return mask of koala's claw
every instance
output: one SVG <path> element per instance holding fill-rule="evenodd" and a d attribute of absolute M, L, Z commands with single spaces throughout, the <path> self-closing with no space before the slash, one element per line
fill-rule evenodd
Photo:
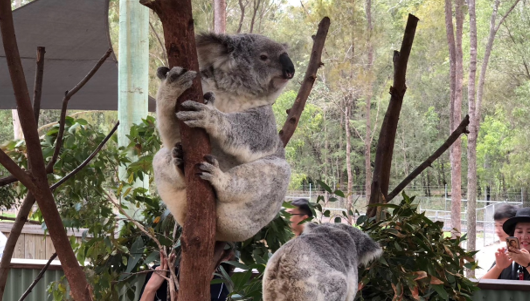
<path fill-rule="evenodd" d="M 212 183 L 213 185 L 214 180 L 219 179 L 221 175 L 222 171 L 219 169 L 219 165 L 217 160 L 213 156 L 209 155 L 207 155 L 203 158 L 205 158 L 206 162 L 201 162 L 203 163 L 199 164 L 199 169 L 204 172 L 198 173 L 199 177 Z"/>
<path fill-rule="evenodd" d="M 183 152 L 182 145 L 179 141 L 178 143 L 176 143 L 173 149 L 171 154 L 172 156 L 172 164 L 178 168 L 184 173 L 184 165 Z"/>
<path fill-rule="evenodd" d="M 163 66 L 157 69 L 157 77 L 162 80 L 166 79 L 167 73 L 171 70 L 167 67 Z"/>
<path fill-rule="evenodd" d="M 215 96 L 213 92 L 208 92 L 203 95 L 204 100 L 204 104 L 209 105 L 213 105 L 215 100 Z"/>

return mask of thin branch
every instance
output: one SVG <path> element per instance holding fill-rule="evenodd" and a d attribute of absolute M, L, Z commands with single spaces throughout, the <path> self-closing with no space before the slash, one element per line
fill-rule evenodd
<path fill-rule="evenodd" d="M 156 37 L 163 51 L 165 62 L 165 66 L 167 66 L 169 65 L 167 51 L 165 47 L 163 42 L 162 42 L 160 37 L 154 27 L 151 22 L 149 22 L 150 28 L 151 29 L 153 33 Z"/>
<path fill-rule="evenodd" d="M 330 24 L 330 20 L 328 17 L 324 17 L 318 26 L 318 30 L 315 37 L 310 59 L 303 81 L 293 106 L 289 109 L 287 118 L 279 134 L 284 146 L 285 147 L 293 135 L 305 106 L 308 97 L 316 80 L 318 68 L 324 64 L 321 61 L 321 57 Z"/>
<path fill-rule="evenodd" d="M 388 194 L 387 201 L 388 202 L 390 201 L 402 191 L 405 187 L 428 167 L 438 158 L 459 138 L 461 134 L 465 133 L 469 133 L 466 127 L 469 125 L 469 117 L 467 114 L 459 125 L 451 134 L 445 142 L 428 158 L 422 163 L 410 174 L 398 185 L 396 186 L 392 192 Z"/>
<path fill-rule="evenodd" d="M 37 67 L 35 75 L 34 89 L 33 104 L 33 109 L 36 123 L 38 124 L 40 109 L 42 91 L 43 75 L 44 61 L 45 47 L 37 47 L 37 54 L 36 63 Z"/>
<path fill-rule="evenodd" d="M 56 144 L 54 153 L 51 160 L 46 167 L 46 171 L 49 173 L 52 169 L 57 160 L 62 146 L 62 139 L 64 134 L 66 114 L 68 103 L 71 97 L 77 93 L 92 77 L 95 74 L 112 52 L 112 48 L 109 48 L 103 56 L 82 80 L 71 90 L 66 92 L 63 100 L 60 119 L 60 126 L 58 134 L 56 140 Z"/>
<path fill-rule="evenodd" d="M 511 12 L 519 2 L 521 0 L 516 0 L 506 13 L 503 15 L 498 25 L 494 28 L 495 34 L 497 32 L 504 21 Z"/>
<path fill-rule="evenodd" d="M 119 120 L 115 125 L 111 131 L 102 141 L 98 146 L 80 165 L 65 176 L 60 180 L 51 186 L 49 187 L 52 191 L 65 182 L 77 173 L 83 168 L 90 163 L 90 162 L 99 152 L 116 131 L 120 123 L 119 124 Z"/>
<path fill-rule="evenodd" d="M 24 293 L 19 299 L 19 301 L 23 301 L 31 292 L 33 288 L 37 285 L 38 281 L 42 279 L 46 270 L 47 270 L 51 263 L 57 256 L 56 252 L 55 254 L 54 252 L 53 254 L 50 258 L 47 263 L 41 270 L 35 279 L 32 283 Z"/>

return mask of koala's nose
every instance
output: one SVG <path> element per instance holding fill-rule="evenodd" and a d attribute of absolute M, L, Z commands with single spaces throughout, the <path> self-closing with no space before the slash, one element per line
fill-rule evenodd
<path fill-rule="evenodd" d="M 293 64 L 287 53 L 284 53 L 280 55 L 279 59 L 283 69 L 283 74 L 284 78 L 288 79 L 292 79 L 294 75 L 295 71 L 294 65 Z"/>

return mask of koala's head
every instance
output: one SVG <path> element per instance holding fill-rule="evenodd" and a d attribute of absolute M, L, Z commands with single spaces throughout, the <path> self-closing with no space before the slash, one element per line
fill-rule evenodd
<path fill-rule="evenodd" d="M 294 66 L 289 56 L 285 45 L 275 42 L 264 36 L 255 34 L 247 34 L 229 35 L 208 33 L 197 36 L 197 50 L 202 76 L 214 80 L 217 88 L 234 93 L 244 94 L 261 97 L 277 96 L 293 76 L 295 71 Z"/>

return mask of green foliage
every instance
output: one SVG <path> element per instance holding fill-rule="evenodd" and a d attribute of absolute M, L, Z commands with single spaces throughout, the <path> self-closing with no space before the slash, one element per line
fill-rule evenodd
<path fill-rule="evenodd" d="M 371 263 L 368 267 L 360 269 L 361 291 L 357 296 L 357 300 L 471 300 L 472 293 L 477 289 L 475 284 L 468 279 L 464 277 L 464 267 L 472 269 L 478 267 L 473 258 L 475 252 L 467 252 L 459 246 L 466 236 L 456 238 L 444 237 L 443 222 L 433 222 L 422 213 L 417 213 L 417 204 L 413 204 L 413 199 L 403 193 L 403 200 L 398 204 L 386 204 L 381 206 L 390 212 L 384 212 L 382 218 L 378 221 L 361 216 L 358 220 L 358 226 L 380 244 L 384 251 L 383 256 Z"/>

